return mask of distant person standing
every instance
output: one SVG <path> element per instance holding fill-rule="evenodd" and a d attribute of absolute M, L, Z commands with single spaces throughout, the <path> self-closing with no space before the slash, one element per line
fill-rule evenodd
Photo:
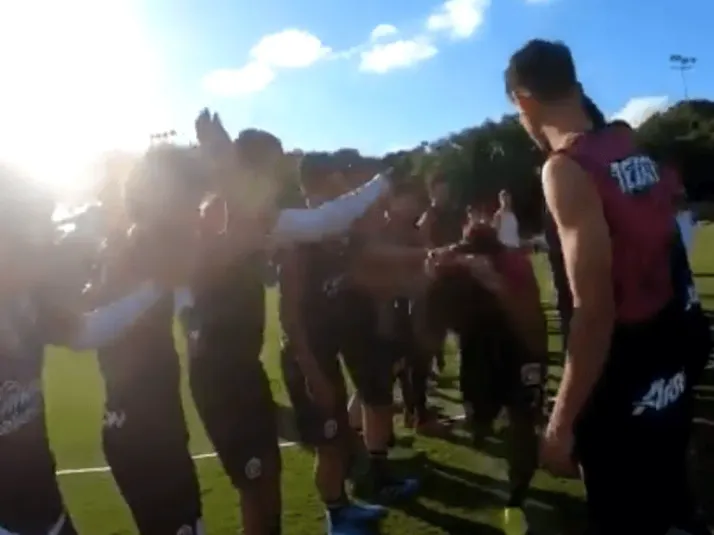
<path fill-rule="evenodd" d="M 508 247 L 513 248 L 519 248 L 521 244 L 519 233 L 519 226 L 518 221 L 512 209 L 512 201 L 510 193 L 503 189 L 499 194 L 499 208 L 493 217 L 492 224 L 498 233 L 499 240 Z"/>

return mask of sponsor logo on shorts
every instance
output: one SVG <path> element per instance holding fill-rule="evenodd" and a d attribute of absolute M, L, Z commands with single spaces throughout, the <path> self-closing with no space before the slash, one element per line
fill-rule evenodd
<path fill-rule="evenodd" d="M 42 409 L 43 401 L 41 391 L 41 382 L 37 380 L 26 384 L 14 381 L 6 381 L 0 384 L 0 436 L 12 434 L 39 415 Z"/>
<path fill-rule="evenodd" d="M 334 438 L 337 434 L 338 426 L 336 419 L 328 419 L 324 424 L 323 434 L 326 439 L 330 439 Z"/>
<path fill-rule="evenodd" d="M 687 381 L 686 374 L 683 370 L 666 379 L 662 378 L 654 380 L 651 384 L 646 394 L 638 401 L 633 404 L 632 416 L 639 416 L 646 411 L 651 411 L 658 412 L 667 408 L 677 402 L 685 391 Z"/>
<path fill-rule="evenodd" d="M 105 411 L 103 422 L 103 427 L 107 429 L 119 429 L 123 427 L 126 421 L 126 415 L 124 411 Z"/>
<path fill-rule="evenodd" d="M 254 480 L 258 478 L 262 475 L 262 463 L 260 459 L 256 457 L 252 457 L 246 464 L 245 467 L 245 474 L 248 480 Z"/>
<path fill-rule="evenodd" d="M 700 301 L 696 287 L 694 285 L 690 285 L 687 289 L 687 294 L 686 299 L 685 310 L 690 310 L 694 306 L 700 304 Z"/>
<path fill-rule="evenodd" d="M 521 377 L 521 381 L 524 386 L 539 386 L 542 382 L 542 374 L 541 365 L 537 363 L 530 363 L 522 366 L 520 373 Z"/>

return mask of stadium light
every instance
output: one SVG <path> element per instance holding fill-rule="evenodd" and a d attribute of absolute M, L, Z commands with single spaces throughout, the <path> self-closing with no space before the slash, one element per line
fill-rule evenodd
<path fill-rule="evenodd" d="M 671 68 L 680 72 L 684 91 L 684 99 L 688 101 L 688 88 L 686 76 L 685 72 L 692 70 L 697 62 L 697 57 L 685 56 L 678 54 L 672 54 L 669 59 Z"/>

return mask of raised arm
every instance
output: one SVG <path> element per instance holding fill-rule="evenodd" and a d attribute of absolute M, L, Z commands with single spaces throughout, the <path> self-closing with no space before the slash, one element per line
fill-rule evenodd
<path fill-rule="evenodd" d="M 280 212 L 271 234 L 273 245 L 282 246 L 294 243 L 315 242 L 347 232 L 353 223 L 361 217 L 382 197 L 389 192 L 389 183 L 385 175 L 379 174 L 369 182 L 361 187 L 313 209 L 287 209 Z"/>

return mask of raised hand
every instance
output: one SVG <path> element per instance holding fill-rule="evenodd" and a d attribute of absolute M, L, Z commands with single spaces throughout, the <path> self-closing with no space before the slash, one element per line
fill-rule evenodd
<path fill-rule="evenodd" d="M 195 122 L 196 137 L 202 150 L 217 164 L 221 166 L 234 165 L 235 152 L 231 138 L 222 123 L 217 113 L 212 114 L 208 109 L 204 109 L 199 114 Z"/>

